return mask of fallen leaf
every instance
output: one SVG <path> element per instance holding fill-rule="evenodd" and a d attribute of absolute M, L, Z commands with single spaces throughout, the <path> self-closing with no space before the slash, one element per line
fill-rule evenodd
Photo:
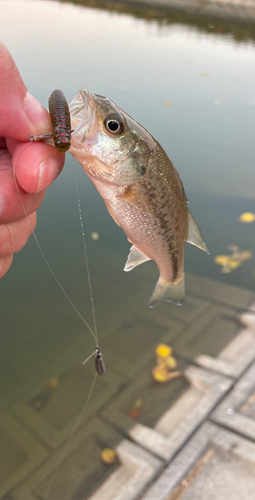
<path fill-rule="evenodd" d="M 219 255 L 215 257 L 215 260 L 214 258 L 216 264 L 222 265 L 224 266 L 228 264 L 230 257 L 231 256 L 225 255 Z"/>
<path fill-rule="evenodd" d="M 230 259 L 228 265 L 231 269 L 234 269 L 238 267 L 242 264 L 241 260 L 235 259 Z"/>
<path fill-rule="evenodd" d="M 56 377 L 52 377 L 50 382 L 50 386 L 53 388 L 56 388 L 58 386 L 59 382 L 59 381 Z"/>
<path fill-rule="evenodd" d="M 152 373 L 153 379 L 157 382 L 161 383 L 165 383 L 171 379 L 178 377 L 182 375 L 182 372 L 178 371 L 170 372 L 165 366 L 165 368 L 161 366 L 157 366 L 153 368 Z"/>
<path fill-rule="evenodd" d="M 102 450 L 101 455 L 102 462 L 108 465 L 110 465 L 114 463 L 119 459 L 115 450 L 110 448 L 106 448 Z"/>
<path fill-rule="evenodd" d="M 140 408 L 143 404 L 143 400 L 140 398 L 138 398 L 134 405 L 134 408 Z"/>
<path fill-rule="evenodd" d="M 244 213 L 238 218 L 239 220 L 240 221 L 244 223 L 251 223 L 255 221 L 255 215 L 254 213 L 246 212 Z"/>
<path fill-rule="evenodd" d="M 240 253 L 240 258 L 243 260 L 247 260 L 252 258 L 253 256 L 253 254 L 249 251 L 244 251 Z"/>
<path fill-rule="evenodd" d="M 175 369 L 177 365 L 177 361 L 176 360 L 173 356 L 170 356 L 165 359 L 165 362 L 168 368 L 171 370 Z"/>
<path fill-rule="evenodd" d="M 156 349 L 156 355 L 163 358 L 168 356 L 172 354 L 172 348 L 169 346 L 165 344 L 159 344 Z"/>
<path fill-rule="evenodd" d="M 128 413 L 131 418 L 134 419 L 138 419 L 141 415 L 142 411 L 141 408 L 137 408 L 133 407 L 134 408 L 129 409 Z"/>

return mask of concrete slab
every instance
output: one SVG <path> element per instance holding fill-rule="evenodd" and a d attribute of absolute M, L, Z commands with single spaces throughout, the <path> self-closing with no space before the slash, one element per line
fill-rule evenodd
<path fill-rule="evenodd" d="M 153 429 L 137 423 L 129 432 L 129 436 L 138 444 L 161 457 L 164 460 L 169 461 L 183 445 L 206 417 L 215 405 L 232 385 L 232 381 L 225 377 L 215 373 L 209 372 L 193 366 L 189 366 L 184 372 L 185 377 L 189 380 L 190 386 L 168 410 L 159 420 Z"/>
<path fill-rule="evenodd" d="M 197 432 L 146 493 L 139 498 L 143 500 L 213 500 L 240 500 L 240 498 L 247 500 L 254 500 L 255 478 L 254 472 L 255 464 L 255 444 L 229 431 L 222 429 L 211 423 L 205 423 Z"/>
<path fill-rule="evenodd" d="M 223 401 L 213 413 L 211 416 L 212 420 L 250 439 L 255 440 L 255 362 L 237 383 L 228 396 Z"/>
<path fill-rule="evenodd" d="M 255 330 L 247 328 L 239 331 L 239 334 L 220 352 L 218 357 L 216 358 L 206 355 L 200 355 L 195 358 L 197 364 L 204 367 L 235 378 L 239 378 L 255 357 Z"/>
<path fill-rule="evenodd" d="M 135 500 L 146 487 L 155 477 L 159 472 L 162 467 L 163 463 L 139 447 L 127 440 L 123 440 L 117 447 L 116 450 L 120 459 L 121 465 L 97 491 L 87 500 Z"/>

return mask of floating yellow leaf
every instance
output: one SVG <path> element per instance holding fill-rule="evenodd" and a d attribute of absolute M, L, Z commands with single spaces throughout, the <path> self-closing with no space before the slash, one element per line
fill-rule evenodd
<path fill-rule="evenodd" d="M 240 258 L 243 260 L 247 260 L 252 258 L 253 256 L 253 254 L 249 251 L 244 251 L 240 253 Z"/>
<path fill-rule="evenodd" d="M 102 450 L 101 455 L 102 462 L 108 465 L 110 465 L 114 463 L 118 460 L 117 454 L 115 450 L 110 448 L 106 448 Z"/>
<path fill-rule="evenodd" d="M 91 238 L 96 241 L 97 240 L 99 239 L 99 234 L 96 232 L 91 232 Z"/>
<path fill-rule="evenodd" d="M 170 107 L 171 105 L 171 101 L 167 100 L 164 102 L 164 104 L 166 107 Z"/>
<path fill-rule="evenodd" d="M 56 377 L 52 377 L 50 382 L 50 386 L 53 388 L 56 388 L 58 386 L 59 382 L 59 381 Z"/>
<path fill-rule="evenodd" d="M 220 105 L 221 103 L 222 102 L 218 99 L 214 99 L 213 102 L 214 105 Z"/>
<path fill-rule="evenodd" d="M 232 245 L 228 245 L 229 250 L 232 250 L 232 253 L 229 255 L 219 255 L 215 257 L 215 261 L 217 265 L 218 264 L 222 266 L 221 272 L 224 273 L 229 273 L 233 270 L 241 266 L 244 261 L 252 258 L 253 257 L 251 252 L 247 250 L 245 251 L 240 251 L 239 247 L 235 245 L 231 244 Z"/>
<path fill-rule="evenodd" d="M 244 223 L 251 223 L 255 221 L 255 213 L 246 212 L 242 214 L 239 218 L 240 221 Z"/>
<path fill-rule="evenodd" d="M 206 72 L 203 72 L 201 75 L 202 78 L 208 78 L 209 76 L 210 75 Z"/>
<path fill-rule="evenodd" d="M 230 259 L 228 265 L 231 269 L 234 269 L 240 266 L 242 262 L 241 261 L 241 260 L 234 259 Z"/>
<path fill-rule="evenodd" d="M 238 90 L 237 90 L 235 91 L 234 92 L 235 95 L 239 95 L 242 93 Z"/>
<path fill-rule="evenodd" d="M 230 259 L 230 256 L 226 255 L 219 255 L 217 256 L 216 256 L 214 260 L 216 261 L 214 262 L 220 265 L 223 265 L 224 266 L 228 264 Z"/>
<path fill-rule="evenodd" d="M 172 348 L 169 346 L 165 344 L 159 344 L 156 349 L 156 355 L 160 357 L 164 358 L 171 355 L 172 353 Z"/>

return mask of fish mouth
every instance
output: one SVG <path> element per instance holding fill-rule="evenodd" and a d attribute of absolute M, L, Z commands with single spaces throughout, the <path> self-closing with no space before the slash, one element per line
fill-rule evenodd
<path fill-rule="evenodd" d="M 95 114 L 96 109 L 96 105 L 94 97 L 87 89 L 81 88 L 71 102 L 69 108 L 71 120 L 71 127 L 73 131 L 72 135 L 72 139 L 77 143 L 83 143 L 85 140 L 90 130 Z"/>

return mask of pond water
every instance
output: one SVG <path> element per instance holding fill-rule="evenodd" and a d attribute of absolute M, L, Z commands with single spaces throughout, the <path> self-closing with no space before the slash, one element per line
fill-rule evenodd
<path fill-rule="evenodd" d="M 121 13 L 69 3 L 28 0 L 2 0 L 0 22 L 1 41 L 8 47 L 30 92 L 46 107 L 49 95 L 56 87 L 63 90 L 69 103 L 80 87 L 84 86 L 92 92 L 107 96 L 147 129 L 161 143 L 181 176 L 192 212 L 202 231 L 211 255 L 207 255 L 190 245 L 186 246 L 185 270 L 198 275 L 253 290 L 255 286 L 255 261 L 252 257 L 230 273 L 223 273 L 214 260 L 217 255 L 232 253 L 228 245 L 234 245 L 255 255 L 254 223 L 244 224 L 238 220 L 243 212 L 255 212 L 254 175 L 255 144 L 254 137 L 255 105 L 255 44 L 252 36 L 238 36 L 229 29 L 216 30 L 215 21 L 203 20 L 202 27 L 193 17 L 189 24 L 185 16 L 158 20 L 134 17 L 131 12 Z M 76 365 L 94 350 L 93 340 L 70 308 L 45 267 L 34 241 L 31 237 L 28 244 L 15 258 L 11 269 L 0 283 L 1 305 L 1 409 L 5 410 L 26 394 L 31 408 L 36 407 L 35 385 L 42 396 L 40 400 L 47 418 L 47 399 L 49 394 L 41 381 L 51 377 L 60 380 L 56 360 L 63 364 L 63 356 L 71 357 L 72 346 L 84 337 L 84 348 Z M 102 200 L 78 164 L 77 170 L 99 333 L 104 339 L 104 332 L 112 328 L 118 334 L 116 322 L 124 311 L 126 316 L 134 314 L 129 301 L 143 277 L 135 270 L 127 274 L 122 272 L 130 246 L 125 235 L 110 217 Z M 47 192 L 43 205 L 38 211 L 37 236 L 53 270 L 75 304 L 90 324 L 92 320 L 71 155 L 67 154 L 64 172 Z M 81 388 L 72 402 L 63 408 L 61 394 L 51 410 L 51 424 L 60 430 L 80 408 Z M 152 292 L 152 282 L 146 279 L 139 307 L 147 315 L 147 302 Z M 118 356 L 117 338 L 110 334 L 104 341 L 113 352 Z M 135 356 L 137 336 L 122 340 Z M 148 313 L 148 330 L 156 315 L 156 309 Z M 121 383 L 126 383 L 125 370 L 117 367 Z M 35 489 L 35 498 L 43 498 L 43 485 Z M 90 237 L 93 231 L 99 235 L 97 241 Z M 97 480 L 95 475 L 95 480 L 85 496 L 94 488 Z M 15 470 L 14 451 L 10 460 Z M 55 491 L 55 498 L 66 498 Z M 143 264 L 150 270 L 154 263 Z M 163 303 L 165 313 L 169 306 Z"/>

